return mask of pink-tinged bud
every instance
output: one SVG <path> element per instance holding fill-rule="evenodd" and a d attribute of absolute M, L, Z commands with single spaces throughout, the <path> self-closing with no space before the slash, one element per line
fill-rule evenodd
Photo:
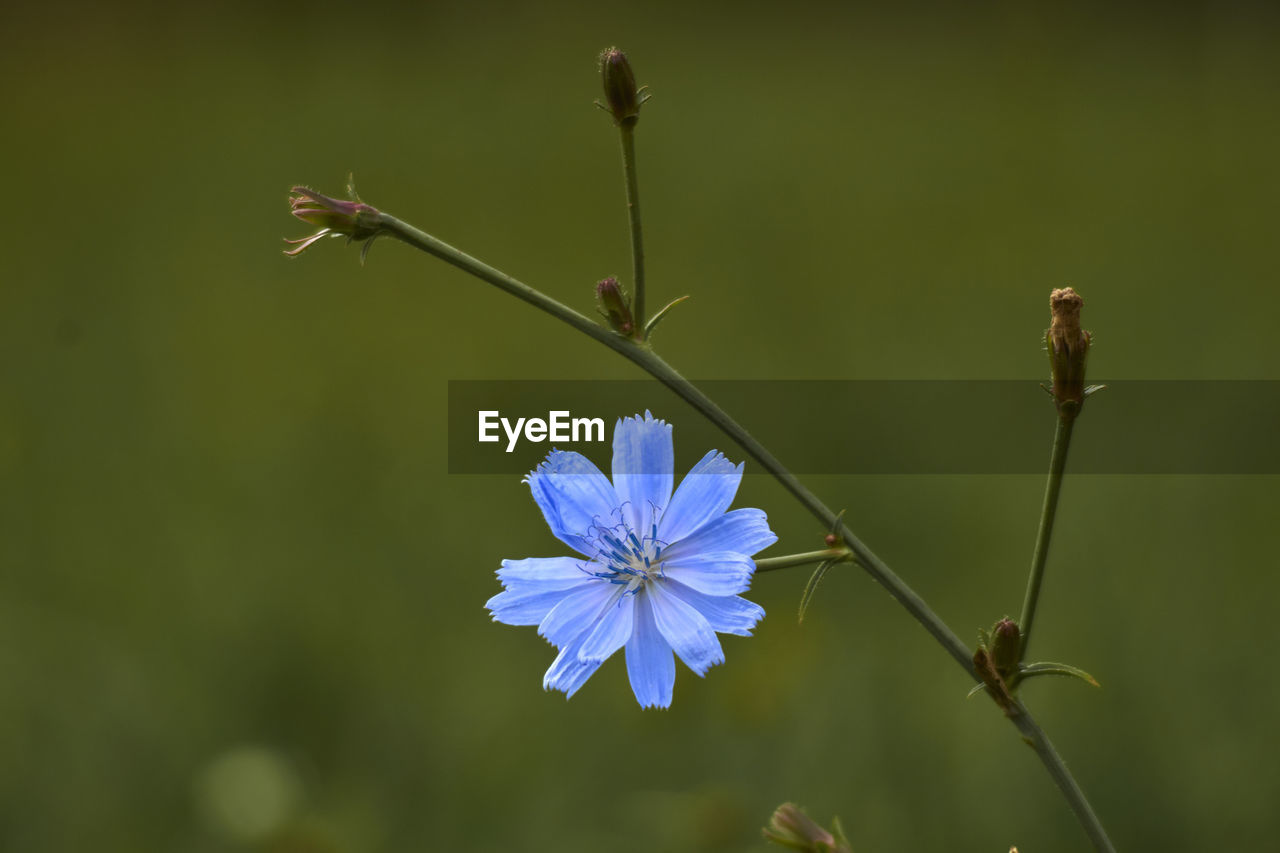
<path fill-rule="evenodd" d="M 294 257 L 325 236 L 347 236 L 348 242 L 370 240 L 382 231 L 381 213 L 371 206 L 357 200 L 351 201 L 335 199 L 315 192 L 303 186 L 294 186 L 291 191 L 290 201 L 293 215 L 303 221 L 320 227 L 319 231 L 307 237 L 286 242 L 299 245 L 295 248 L 284 253 Z"/>
<path fill-rule="evenodd" d="M 1021 654 L 1021 640 L 1020 629 L 1016 622 L 1006 617 L 993 627 L 990 654 L 992 662 L 1001 676 L 1007 681 L 1017 670 Z"/>
<path fill-rule="evenodd" d="M 1091 334 L 1081 328 L 1080 316 L 1083 300 L 1071 287 L 1053 290 L 1050 297 L 1051 313 L 1051 326 L 1046 335 L 1053 382 L 1052 392 L 1061 417 L 1074 418 L 1082 406 L 1085 398 L 1085 370 Z"/>
<path fill-rule="evenodd" d="M 609 48 L 600 54 L 600 67 L 607 111 L 611 113 L 616 123 L 620 125 L 633 125 L 638 119 L 640 105 L 648 98 L 637 89 L 634 74 L 624 53 L 616 48 Z"/>
<path fill-rule="evenodd" d="M 779 807 L 771 817 L 770 825 L 763 830 L 764 837 L 772 842 L 791 849 L 811 853 L 851 853 L 851 849 L 836 821 L 834 834 L 826 830 L 811 819 L 799 807 L 792 803 L 786 803 Z"/>
<path fill-rule="evenodd" d="M 609 277 L 597 283 L 596 294 L 599 311 L 614 331 L 626 336 L 632 336 L 635 330 L 633 317 L 628 296 L 616 278 Z"/>

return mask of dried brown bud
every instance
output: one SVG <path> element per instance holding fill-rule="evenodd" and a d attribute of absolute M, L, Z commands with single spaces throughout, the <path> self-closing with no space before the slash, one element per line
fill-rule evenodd
<path fill-rule="evenodd" d="M 1079 412 L 1085 397 L 1085 369 L 1091 336 L 1081 328 L 1080 316 L 1083 300 L 1071 287 L 1053 290 L 1050 297 L 1051 325 L 1046 336 L 1053 382 L 1052 392 L 1062 417 L 1073 417 Z"/>
<path fill-rule="evenodd" d="M 983 682 L 988 693 L 1009 717 L 1013 717 L 1018 713 L 1013 695 L 998 670 L 988 650 L 980 646 L 973 655 L 974 672 L 978 679 Z"/>

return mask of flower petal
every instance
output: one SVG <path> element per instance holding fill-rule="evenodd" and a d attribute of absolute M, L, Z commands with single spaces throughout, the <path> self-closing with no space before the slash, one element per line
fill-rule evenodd
<path fill-rule="evenodd" d="M 517 626 L 538 625 L 542 623 L 551 610 L 571 593 L 572 589 L 546 588 L 528 585 L 508 589 L 490 598 L 484 606 L 490 610 L 494 621 Z"/>
<path fill-rule="evenodd" d="M 324 237 L 330 234 L 330 228 L 323 228 L 316 233 L 304 238 L 294 239 L 286 239 L 285 242 L 292 244 L 299 244 L 296 248 L 288 250 L 284 250 L 284 254 L 291 256 L 296 256 Z"/>
<path fill-rule="evenodd" d="M 668 592 L 690 605 L 704 616 L 714 631 L 744 636 L 751 636 L 751 630 L 765 615 L 764 609 L 758 605 L 738 596 L 714 596 L 705 594 L 685 586 L 677 581 L 669 581 L 665 587 Z"/>
<path fill-rule="evenodd" d="M 671 425 L 655 418 L 646 410 L 644 417 L 636 416 L 619 420 L 614 430 L 612 467 L 613 483 L 630 528 L 642 538 L 651 535 L 652 524 L 667 506 L 672 496 L 674 457 Z"/>
<path fill-rule="evenodd" d="M 494 620 L 513 625 L 539 625 L 553 607 L 578 587 L 598 581 L 592 574 L 594 564 L 578 558 L 560 557 L 556 558 L 533 558 L 521 560 L 503 560 L 497 575 L 505 588 L 503 592 L 492 597 L 485 605 L 491 612 Z"/>
<path fill-rule="evenodd" d="M 579 558 L 565 557 L 555 558 L 530 558 L 519 560 L 503 560 L 497 574 L 500 581 L 508 588 L 513 588 L 534 585 L 546 589 L 567 589 L 592 578 L 593 565 Z"/>
<path fill-rule="evenodd" d="M 595 528 L 618 522 L 615 512 L 620 503 L 611 483 L 589 459 L 575 452 L 552 451 L 538 467 L 526 477 L 533 496 L 554 535 L 568 546 L 585 555 L 594 556 L 597 550 L 593 542 Z"/>
<path fill-rule="evenodd" d="M 603 582 L 593 582 L 567 593 L 548 613 L 539 625 L 538 633 L 558 648 L 563 648 L 579 638 L 584 638 L 609 607 L 614 596 L 622 588 Z"/>
<path fill-rule="evenodd" d="M 655 624 L 662 635 L 689 668 L 701 677 L 711 666 L 724 662 L 724 655 L 717 637 L 705 618 L 691 605 L 666 591 L 661 580 L 648 585 L 647 590 L 651 598 Z"/>
<path fill-rule="evenodd" d="M 637 596 L 632 634 L 626 645 L 626 660 L 629 679 L 636 698 L 642 708 L 652 707 L 667 708 L 671 704 L 675 674 L 674 656 L 670 646 L 657 629 L 652 612 L 652 601 L 645 590 Z"/>
<path fill-rule="evenodd" d="M 717 451 L 709 451 L 690 471 L 681 482 L 663 516 L 660 533 L 665 542 L 675 542 L 681 540 L 727 511 L 735 496 L 743 474 L 744 464 L 735 465 Z"/>
<path fill-rule="evenodd" d="M 750 556 L 777 541 L 776 535 L 769 529 L 765 513 L 758 509 L 744 508 L 731 511 L 708 523 L 687 537 L 672 544 L 662 554 L 663 561 L 677 562 L 688 555 L 714 551 L 731 551 Z"/>
<path fill-rule="evenodd" d="M 736 595 L 749 588 L 755 565 L 752 559 L 738 552 L 715 551 L 700 553 L 692 553 L 668 560 L 662 560 L 662 576 L 678 581 L 691 588 L 712 596 Z"/>
<path fill-rule="evenodd" d="M 616 597 L 598 621 L 595 627 L 585 639 L 579 653 L 579 659 L 584 662 L 592 661 L 601 662 L 607 659 L 629 640 L 633 631 L 633 623 L 636 606 L 635 596 L 622 594 Z"/>
<path fill-rule="evenodd" d="M 570 698 L 589 678 L 601 665 L 600 661 L 581 661 L 578 656 L 581 643 L 580 639 L 562 649 L 545 674 L 543 684 L 544 690 L 560 690 L 566 694 L 566 699 Z"/>

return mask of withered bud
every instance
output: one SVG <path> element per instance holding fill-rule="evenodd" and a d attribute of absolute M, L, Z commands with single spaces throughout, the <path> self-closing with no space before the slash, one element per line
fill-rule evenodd
<path fill-rule="evenodd" d="M 615 123 L 622 125 L 634 125 L 638 120 L 640 106 L 644 99 L 638 90 L 632 69 L 624 53 L 614 46 L 600 53 L 600 68 L 607 111 L 613 116 Z"/>
<path fill-rule="evenodd" d="M 1017 713 L 1014 698 L 1002 676 L 997 669 L 988 649 L 979 646 L 973 657 L 974 673 L 985 686 L 988 693 L 1006 715 L 1012 717 Z"/>
<path fill-rule="evenodd" d="M 626 336 L 631 336 L 635 329 L 629 298 L 617 279 L 611 276 L 600 281 L 596 286 L 596 294 L 599 311 L 614 331 Z"/>
<path fill-rule="evenodd" d="M 1052 393 L 1061 416 L 1074 417 L 1082 407 L 1085 395 L 1085 369 L 1091 336 L 1081 328 L 1080 316 L 1083 300 L 1071 287 L 1053 290 L 1050 297 L 1051 325 L 1046 336 L 1053 382 Z"/>
<path fill-rule="evenodd" d="M 850 847 L 838 825 L 834 834 L 822 827 L 806 815 L 799 807 L 792 803 L 785 803 L 776 810 L 770 819 L 770 825 L 763 830 L 764 837 L 771 842 L 794 850 L 805 851 L 809 853 L 850 853 Z"/>

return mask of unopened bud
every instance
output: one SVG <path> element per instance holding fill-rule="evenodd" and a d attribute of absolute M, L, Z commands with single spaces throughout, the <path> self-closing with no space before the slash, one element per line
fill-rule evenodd
<path fill-rule="evenodd" d="M 640 106 L 643 100 L 637 88 L 634 75 L 628 60 L 623 52 L 614 47 L 603 51 L 600 57 L 600 65 L 606 108 L 612 115 L 618 125 L 633 125 L 638 119 Z"/>
<path fill-rule="evenodd" d="M 992 662 L 1002 677 L 1008 680 L 1010 675 L 1015 672 L 1020 661 L 1021 643 L 1021 637 L 1019 627 L 1016 622 L 1008 618 L 1004 618 L 994 626 L 992 633 L 991 652 L 991 658 Z"/>
<path fill-rule="evenodd" d="M 792 803 L 786 803 L 779 807 L 772 815 L 769 826 L 762 831 L 767 840 L 785 847 L 809 853 L 851 853 L 849 844 L 837 827 L 837 834 L 834 835 L 809 818 L 799 807 Z"/>
<path fill-rule="evenodd" d="M 596 294 L 599 311 L 608 322 L 612 329 L 622 335 L 631 336 L 635 327 L 628 296 L 616 278 L 609 277 L 597 283 Z"/>
<path fill-rule="evenodd" d="M 1051 313 L 1051 325 L 1046 336 L 1053 382 L 1052 393 L 1062 417 L 1074 417 L 1082 407 L 1085 395 L 1085 369 L 1091 336 L 1081 328 L 1080 316 L 1083 300 L 1071 287 L 1053 290 L 1050 297 Z"/>

